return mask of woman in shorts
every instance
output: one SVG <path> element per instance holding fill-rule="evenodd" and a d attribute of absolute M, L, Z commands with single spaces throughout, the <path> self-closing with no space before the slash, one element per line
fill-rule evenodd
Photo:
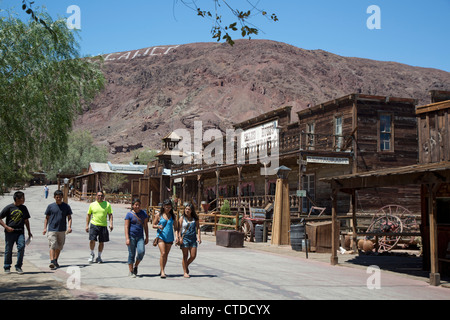
<path fill-rule="evenodd" d="M 177 235 L 177 229 L 178 225 L 176 222 L 176 216 L 174 213 L 171 200 L 167 198 L 163 203 L 161 207 L 160 212 L 155 214 L 153 221 L 153 228 L 157 230 L 158 246 L 160 250 L 160 276 L 162 279 L 166 279 L 165 268 L 167 263 L 168 255 L 175 239 Z"/>
<path fill-rule="evenodd" d="M 197 214 L 196 214 L 194 206 L 190 202 L 184 209 L 183 215 L 180 218 L 178 223 L 180 232 L 179 234 L 180 240 L 182 240 L 180 247 L 183 254 L 182 265 L 184 272 L 184 278 L 190 278 L 189 271 L 189 265 L 193 262 L 196 257 L 197 253 L 197 247 L 201 242 L 201 234 L 199 224 L 199 219 Z"/>

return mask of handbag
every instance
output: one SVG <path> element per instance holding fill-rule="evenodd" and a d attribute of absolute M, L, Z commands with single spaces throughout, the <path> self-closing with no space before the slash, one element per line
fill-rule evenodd
<path fill-rule="evenodd" d="M 176 245 L 177 246 L 181 246 L 183 243 L 184 236 L 187 230 L 186 229 L 183 233 L 181 238 L 177 238 Z"/>
<path fill-rule="evenodd" d="M 153 241 L 153 246 L 155 246 L 155 248 L 158 244 L 160 238 L 157 236 Z M 168 221 L 167 220 L 163 228 L 164 230 L 164 228 Z M 158 231 L 160 231 L 159 229 Z"/>
<path fill-rule="evenodd" d="M 193 222 L 188 222 L 188 224 L 185 229 L 181 237 L 182 238 L 177 239 L 176 244 L 177 246 L 181 246 L 183 243 L 184 236 L 188 229 L 190 225 L 190 223 L 191 223 Z"/>

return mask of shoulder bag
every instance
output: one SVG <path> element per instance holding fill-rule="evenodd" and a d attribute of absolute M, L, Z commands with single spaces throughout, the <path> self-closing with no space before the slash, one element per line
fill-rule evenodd
<path fill-rule="evenodd" d="M 157 246 L 159 241 L 159 237 L 157 235 L 153 241 L 153 246 Z M 168 221 L 166 221 L 166 222 L 161 230 L 164 229 L 164 228 Z"/>

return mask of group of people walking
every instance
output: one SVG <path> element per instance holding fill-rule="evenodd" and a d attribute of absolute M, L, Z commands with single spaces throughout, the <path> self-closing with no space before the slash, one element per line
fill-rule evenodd
<path fill-rule="evenodd" d="M 160 249 L 160 271 L 159 275 L 163 280 L 167 277 L 165 270 L 170 250 L 174 243 L 180 246 L 183 255 L 182 266 L 185 278 L 189 278 L 189 266 L 196 257 L 198 244 L 202 243 L 198 216 L 192 204 L 186 205 L 179 220 L 174 212 L 172 201 L 168 199 L 163 202 L 159 212 L 155 212 L 151 225 L 158 232 L 152 244 Z M 14 203 L 7 206 L 0 212 L 0 224 L 5 230 L 5 245 L 4 268 L 5 273 L 9 273 L 12 263 L 12 251 L 15 243 L 17 247 L 17 261 L 15 266 L 17 273 L 23 273 L 22 268 L 25 246 L 25 227 L 31 240 L 32 236 L 29 220 L 30 215 L 25 203 L 25 194 L 19 190 L 13 194 Z M 45 212 L 43 235 L 47 235 L 50 252 L 50 269 L 59 268 L 58 259 L 65 243 L 66 235 L 72 232 L 72 211 L 70 206 L 63 202 L 63 192 L 57 189 L 54 193 L 55 202 L 49 205 Z M 106 200 L 102 191 L 96 193 L 96 201 L 90 204 L 86 218 L 86 231 L 89 235 L 89 246 L 90 250 L 89 263 L 102 263 L 102 253 L 104 249 L 104 244 L 109 241 L 109 232 L 113 230 L 113 213 L 110 203 Z M 136 277 L 138 273 L 138 267 L 145 255 L 145 247 L 149 242 L 149 216 L 141 207 L 140 199 L 133 199 L 131 209 L 125 216 L 125 242 L 128 248 L 128 258 L 129 276 Z M 98 242 L 98 248 L 97 257 L 95 257 L 95 247 Z"/>

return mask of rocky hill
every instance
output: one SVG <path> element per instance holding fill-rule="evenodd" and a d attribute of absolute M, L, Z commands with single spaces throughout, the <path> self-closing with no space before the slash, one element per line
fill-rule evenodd
<path fill-rule="evenodd" d="M 160 148 L 162 138 L 174 128 L 193 128 L 194 121 L 203 121 L 203 130 L 214 127 L 225 131 L 232 123 L 239 122 L 277 108 L 289 105 L 293 107 L 293 121 L 298 120 L 295 112 L 307 107 L 352 93 L 358 92 L 377 95 L 416 98 L 421 105 L 429 102 L 428 90 L 450 90 L 450 73 L 441 70 L 417 67 L 391 62 L 383 62 L 365 59 L 344 57 L 320 50 L 306 50 L 282 43 L 263 40 L 239 40 L 232 48 L 228 44 L 208 43 L 198 43 L 175 46 L 162 46 L 105 55 L 104 72 L 106 79 L 106 87 L 75 122 L 74 129 L 88 129 L 93 135 L 97 143 L 108 146 L 111 161 L 129 161 L 131 157 L 130 151 L 143 147 Z"/>

